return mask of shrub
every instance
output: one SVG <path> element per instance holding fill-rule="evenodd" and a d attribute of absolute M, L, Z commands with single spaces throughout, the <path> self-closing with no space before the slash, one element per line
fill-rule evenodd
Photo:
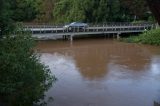
<path fill-rule="evenodd" d="M 14 35 L 10 36 L 5 36 L 1 39 L 0 40 L 0 98 L 3 99 L 1 102 L 7 103 L 7 106 L 31 106 L 35 103 L 40 102 L 38 101 L 44 97 L 44 92 L 49 89 L 52 85 L 52 82 L 56 80 L 54 76 L 51 73 L 50 69 L 42 64 L 39 60 L 39 56 L 34 52 L 34 41 L 30 34 L 28 33 L 24 33 L 22 30 Z"/>
<path fill-rule="evenodd" d="M 156 29 L 154 29 L 143 33 L 143 34 L 138 35 L 140 36 L 133 36 L 135 37 L 132 36 L 128 38 L 124 39 L 124 41 L 129 42 L 140 43 L 147 44 L 156 45 L 160 45 L 160 28 Z"/>

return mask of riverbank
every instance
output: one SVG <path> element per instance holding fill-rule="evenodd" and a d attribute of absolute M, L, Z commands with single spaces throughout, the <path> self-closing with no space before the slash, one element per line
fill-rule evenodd
<path fill-rule="evenodd" d="M 140 36 L 129 36 L 131 37 L 120 39 L 123 41 L 131 43 L 140 43 L 145 44 L 156 45 L 160 45 L 160 28 L 156 29 L 155 29 L 148 31 L 143 32 L 145 33 L 138 35 Z"/>

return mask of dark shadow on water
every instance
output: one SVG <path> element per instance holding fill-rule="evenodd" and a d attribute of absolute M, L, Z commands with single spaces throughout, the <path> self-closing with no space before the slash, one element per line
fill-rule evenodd
<path fill-rule="evenodd" d="M 154 100 L 154 105 L 152 106 L 160 106 L 160 103 L 159 103 L 155 101 Z"/>
<path fill-rule="evenodd" d="M 49 97 L 44 100 L 41 100 L 41 102 L 34 105 L 35 106 L 48 106 L 48 103 L 50 103 L 54 102 L 54 98 L 53 97 Z"/>
<path fill-rule="evenodd" d="M 33 105 L 31 106 L 49 106 L 46 104 L 53 102 L 54 102 L 54 98 L 52 97 L 48 97 L 48 99 L 47 100 L 43 100 L 41 99 L 39 103 L 33 103 Z M 13 104 L 9 105 L 9 104 L 5 102 L 0 100 L 0 106 L 13 106 L 11 105 Z M 18 101 L 17 100 L 17 102 L 18 102 Z"/>

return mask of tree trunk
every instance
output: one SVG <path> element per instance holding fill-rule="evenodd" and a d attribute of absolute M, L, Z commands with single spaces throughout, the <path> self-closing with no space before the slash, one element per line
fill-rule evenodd
<path fill-rule="evenodd" d="M 159 24 L 160 26 L 160 0 L 146 0 L 150 8 L 150 9 L 155 17 Z"/>

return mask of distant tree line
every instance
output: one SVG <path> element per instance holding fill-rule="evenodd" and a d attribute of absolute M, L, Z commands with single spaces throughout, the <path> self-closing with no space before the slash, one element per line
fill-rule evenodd
<path fill-rule="evenodd" d="M 17 22 L 27 22 L 50 23 L 48 22 L 57 23 L 65 23 L 75 21 L 79 21 L 91 23 L 113 22 L 127 22 L 145 20 L 153 21 L 155 19 L 154 18 L 151 12 L 152 11 L 156 17 L 160 24 L 160 18 L 158 18 L 160 13 L 159 5 L 160 5 L 159 0 L 0 0 L 0 29 L 4 31 L 4 32 L 8 32 L 8 27 L 10 30 L 13 26 L 12 23 Z"/>
<path fill-rule="evenodd" d="M 60 23 L 76 21 L 90 22 L 94 23 L 107 22 L 126 22 L 144 20 L 152 20 L 153 18 L 151 13 L 149 9 L 145 0 L 58 0 L 54 5 L 53 12 L 53 16 L 54 22 Z"/>

